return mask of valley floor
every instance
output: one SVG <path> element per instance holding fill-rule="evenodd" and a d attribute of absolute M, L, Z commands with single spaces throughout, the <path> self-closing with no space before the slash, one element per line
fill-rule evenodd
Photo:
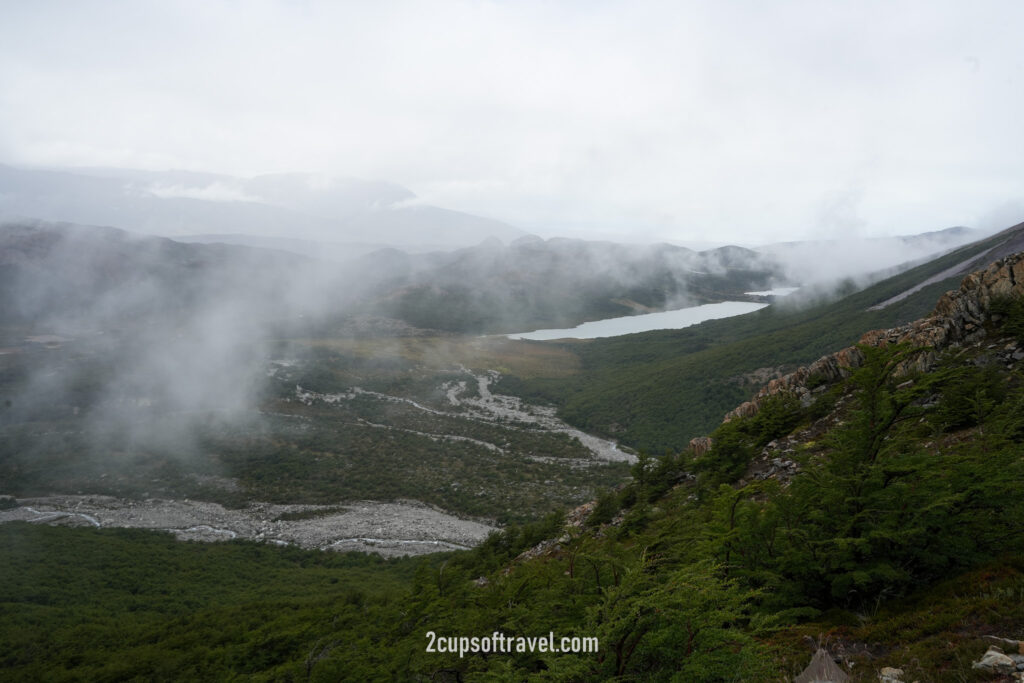
<path fill-rule="evenodd" d="M 22 499 L 19 507 L 0 511 L 0 523 L 17 521 L 64 526 L 81 526 L 147 529 L 171 532 L 180 540 L 213 541 L 243 539 L 322 550 L 376 552 L 386 557 L 462 549 L 477 545 L 495 528 L 484 523 L 461 519 L 415 501 L 390 503 L 359 501 L 344 506 L 251 504 L 242 509 L 228 509 L 216 503 L 188 500 L 147 499 L 138 501 L 104 496 L 69 495 Z"/>
<path fill-rule="evenodd" d="M 404 358 L 395 376 L 374 367 L 346 373 L 348 355 L 313 358 L 301 355 L 268 362 L 265 377 L 278 389 L 242 421 L 199 428 L 170 440 L 182 446 L 157 456 L 144 445 L 124 457 L 125 440 L 118 436 L 103 442 L 85 432 L 76 415 L 66 422 L 26 422 L 10 428 L 22 438 L 9 440 L 6 466 L 13 476 L 1 492 L 17 499 L 18 506 L 0 511 L 0 523 L 19 521 L 46 525 L 149 529 L 171 532 L 179 539 L 205 541 L 248 540 L 320 550 L 373 552 L 388 557 L 473 548 L 511 518 L 537 518 L 556 508 L 576 505 L 593 495 L 594 488 L 623 480 L 636 456 L 612 441 L 585 433 L 559 420 L 553 407 L 536 405 L 492 390 L 501 374 L 483 364 L 471 369 L 450 357 L 430 368 Z M 509 346 L 509 342 L 490 342 L 488 348 Z"/>

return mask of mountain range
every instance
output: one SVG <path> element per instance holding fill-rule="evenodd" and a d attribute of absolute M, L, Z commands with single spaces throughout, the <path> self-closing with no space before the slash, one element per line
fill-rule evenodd
<path fill-rule="evenodd" d="M 0 217 L 71 222 L 116 227 L 145 234 L 172 236 L 215 234 L 242 234 L 261 239 L 271 237 L 322 241 L 335 246 L 348 245 L 358 253 L 366 250 L 366 244 L 420 249 L 450 248 L 476 244 L 491 236 L 507 241 L 524 235 L 524 231 L 494 220 L 419 203 L 413 193 L 399 185 L 308 174 L 280 174 L 241 178 L 228 175 L 180 171 L 154 172 L 125 169 L 76 168 L 72 169 L 27 169 L 0 164 Z"/>
<path fill-rule="evenodd" d="M 107 228 L 19 220 L 0 227 L 0 281 L 11 294 L 0 307 L 0 320 L 12 323 L 55 321 L 71 315 L 96 327 L 146 318 L 164 320 L 172 308 L 181 316 L 211 303 L 234 306 L 251 318 L 277 322 L 305 317 L 331 324 L 349 315 L 391 318 L 411 327 L 455 333 L 489 333 L 578 324 L 583 321 L 693 304 L 739 299 L 762 300 L 745 292 L 765 289 L 782 278 L 780 266 L 758 253 L 734 246 L 699 252 L 667 245 L 635 246 L 561 239 L 520 238 L 506 246 L 495 240 L 453 251 L 411 254 L 395 249 L 379 249 L 341 264 L 281 250 L 212 243 L 186 243 Z"/>

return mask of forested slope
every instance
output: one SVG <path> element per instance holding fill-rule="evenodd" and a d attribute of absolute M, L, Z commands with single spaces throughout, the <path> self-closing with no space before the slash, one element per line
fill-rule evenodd
<path fill-rule="evenodd" d="M 714 429 L 726 411 L 748 398 L 765 379 L 811 361 L 828 352 L 855 342 L 865 330 L 900 325 L 925 315 L 943 292 L 956 288 L 969 267 L 982 267 L 977 258 L 992 260 L 1021 247 L 1024 225 L 1019 225 L 836 300 L 830 297 L 817 303 L 811 298 L 780 304 L 740 317 L 709 321 L 690 328 L 559 344 L 581 357 L 581 371 L 570 378 L 521 380 L 508 376 L 501 385 L 504 391 L 554 403 L 566 420 L 586 430 L 618 438 L 626 445 L 656 454 L 683 449 L 690 439 Z M 943 276 L 884 309 L 870 309 L 938 275 Z"/>
<path fill-rule="evenodd" d="M 91 678 L 310 680 L 599 680 L 774 681 L 793 677 L 810 659 L 804 636 L 826 643 L 854 681 L 876 681 L 881 666 L 901 667 L 910 681 L 984 681 L 993 677 L 971 668 L 993 634 L 1019 638 L 1022 632 L 1024 476 L 1024 253 L 970 277 L 924 321 L 868 335 L 828 377 L 800 372 L 763 395 L 756 408 L 717 427 L 703 447 L 637 463 L 633 481 L 568 514 L 495 534 L 473 551 L 389 564 L 244 544 L 185 546 L 149 534 L 9 525 L 0 530 L 6 564 L 0 575 L 0 664 L 12 678 L 60 680 Z M 599 638 L 600 650 L 589 654 L 519 650 L 504 654 L 426 652 L 430 631 L 442 636 L 534 638 L 548 634 Z"/>

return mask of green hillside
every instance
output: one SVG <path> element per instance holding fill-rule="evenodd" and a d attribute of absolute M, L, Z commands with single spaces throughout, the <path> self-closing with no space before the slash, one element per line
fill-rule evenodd
<path fill-rule="evenodd" d="M 942 353 L 936 371 L 906 375 L 895 370 L 919 351 L 905 346 L 863 347 L 865 362 L 849 379 L 822 392 L 808 408 L 781 395 L 753 417 L 721 425 L 710 453 L 640 460 L 629 485 L 605 493 L 563 527 L 561 516 L 494 534 L 475 550 L 395 563 L 239 543 L 208 545 L 177 543 L 159 534 L 12 525 L 0 527 L 4 564 L 0 572 L 0 667 L 13 680 L 339 680 L 776 681 L 793 677 L 810 659 L 805 635 L 841 651 L 853 681 L 876 681 L 880 666 L 902 667 L 911 681 L 994 681 L 970 666 L 986 649 L 985 634 L 1019 637 L 1024 630 L 1024 525 L 1019 483 L 1024 480 L 1024 375 L 1016 358 L 1024 339 L 1024 305 L 1005 301 L 1002 322 L 985 339 Z M 598 652 L 429 653 L 430 632 L 446 637 L 597 637 Z M 757 477 L 758 453 L 772 442 L 791 466 Z"/>
<path fill-rule="evenodd" d="M 793 368 L 856 342 L 865 331 L 895 326 L 927 315 L 943 292 L 958 287 L 962 274 L 945 278 L 880 311 L 868 309 L 961 262 L 1016 238 L 1024 229 L 1018 227 L 959 249 L 837 300 L 781 303 L 745 316 L 709 321 L 683 330 L 659 331 L 590 341 L 556 343 L 579 356 L 581 371 L 570 378 L 505 378 L 501 384 L 502 391 L 557 405 L 563 418 L 582 429 L 617 438 L 626 445 L 656 454 L 683 449 L 691 438 L 711 432 L 726 412 L 748 398 L 765 380 L 744 376 L 760 368 Z"/>
<path fill-rule="evenodd" d="M 761 300 L 744 292 L 763 289 L 783 277 L 781 264 L 763 254 L 734 246 L 698 252 L 667 244 L 639 246 L 561 238 L 545 239 L 521 239 L 507 246 L 489 243 L 449 253 L 415 257 L 384 251 L 363 258 L 366 271 L 384 273 L 374 295 L 362 303 L 361 311 L 397 318 L 416 327 L 465 334 L 522 332 L 532 329 L 570 327 L 586 321 L 631 315 L 645 310 L 732 300 Z"/>
<path fill-rule="evenodd" d="M 1024 298 L 985 299 L 984 329 L 959 327 L 964 343 L 940 350 L 926 372 L 913 362 L 924 350 L 904 345 L 860 348 L 865 361 L 841 383 L 816 383 L 809 403 L 783 392 L 765 401 L 755 415 L 721 424 L 721 414 L 752 394 L 756 379 L 731 379 L 759 368 L 806 362 L 854 342 L 866 329 L 891 326 L 930 311 L 951 280 L 940 280 L 886 309 L 871 307 L 1007 239 L 1004 234 L 830 303 L 710 323 L 688 330 L 569 345 L 419 337 L 380 351 L 377 340 L 308 339 L 279 342 L 281 357 L 261 399 L 268 428 L 208 426 L 192 435 L 210 474 L 230 474 L 244 486 L 238 500 L 337 502 L 339 498 L 418 496 L 448 509 L 514 522 L 472 550 L 394 561 L 238 541 L 215 544 L 182 543 L 159 533 L 12 523 L 0 525 L 0 676 L 13 680 L 779 681 L 792 678 L 810 659 L 806 637 L 826 643 L 855 681 L 876 681 L 881 666 L 902 667 L 910 681 L 993 681 L 970 666 L 987 648 L 983 635 L 1024 636 L 1024 513 Z M 88 493 L 119 486 L 132 495 L 220 496 L 173 462 L 182 446 L 138 449 L 115 470 L 89 469 L 105 460 L 103 441 L 84 449 L 72 414 L 17 422 L 18 405 L 11 402 L 0 461 L 7 481 L 31 491 L 71 485 Z M 557 401 L 573 421 L 669 454 L 640 458 L 624 484 L 625 465 L 561 467 L 582 459 L 581 444 L 508 420 L 471 420 L 472 376 L 501 364 L 507 388 Z M 431 633 L 444 638 L 597 638 L 598 652 L 574 653 L 519 649 L 504 653 L 428 651 Z M 699 453 L 681 448 L 692 434 L 711 433 L 710 449 Z M 299 390 L 346 393 L 357 380 L 364 393 L 301 400 Z M 448 401 L 452 381 L 464 381 L 466 406 Z M 72 344 L 35 353 L 76 360 Z M 983 291 L 1021 290 L 1019 274 Z M 594 500 L 564 515 L 552 507 L 586 500 L 602 484 Z M 456 373 L 452 362 L 476 358 Z M 453 472 L 465 486 L 450 487 Z"/>

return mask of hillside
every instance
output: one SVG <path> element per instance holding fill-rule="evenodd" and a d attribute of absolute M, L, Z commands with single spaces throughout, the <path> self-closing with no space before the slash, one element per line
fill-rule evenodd
<path fill-rule="evenodd" d="M 761 384 L 827 352 L 854 343 L 866 329 L 895 326 L 922 317 L 942 293 L 956 286 L 964 275 L 985 260 L 992 260 L 1022 248 L 1024 224 L 1018 225 L 857 291 L 852 283 L 834 295 L 809 293 L 748 315 L 706 322 L 691 328 L 588 341 L 554 344 L 578 357 L 581 371 L 566 379 L 505 377 L 501 385 L 503 391 L 556 405 L 562 417 L 583 429 L 615 438 L 630 446 L 656 454 L 683 449 L 690 439 L 712 430 L 724 413 L 749 397 Z"/>
<path fill-rule="evenodd" d="M 564 239 L 522 238 L 507 246 L 493 242 L 457 251 L 416 257 L 386 251 L 361 259 L 367 271 L 391 273 L 391 278 L 381 278 L 377 287 L 381 293 L 364 303 L 364 309 L 397 318 L 415 326 L 464 333 L 522 332 L 533 329 L 572 326 L 584 321 L 630 315 L 639 312 L 730 300 L 764 300 L 744 294 L 784 282 L 781 265 L 753 251 L 734 246 L 698 252 L 669 245 L 632 245 Z"/>
<path fill-rule="evenodd" d="M 197 547 L 134 532 L 5 525 L 0 529 L 5 555 L 17 571 L 0 573 L 4 665 L 13 676 L 44 678 L 71 676 L 167 679 L 186 671 L 195 678 L 250 676 L 271 679 L 521 680 L 772 681 L 791 679 L 812 659 L 805 640 L 824 645 L 852 681 L 877 681 L 881 667 L 901 668 L 906 681 L 1005 681 L 971 666 L 989 646 L 986 635 L 1018 640 L 1024 634 L 1021 482 L 1024 478 L 1024 254 L 1015 254 L 971 275 L 919 321 L 863 334 L 858 346 L 832 353 L 757 392 L 756 405 L 738 411 L 693 448 L 661 458 L 640 457 L 631 481 L 564 515 L 494 534 L 473 551 L 386 563 L 242 544 Z M 544 635 L 599 638 L 599 652 L 583 654 L 521 650 L 493 654 L 428 651 L 430 635 L 488 638 L 495 632 L 514 640 Z M 83 639 L 76 624 L 89 623 L 93 639 Z M 60 564 L 65 552 L 75 552 L 76 564 Z M 204 578 L 182 583 L 181 575 Z"/>
<path fill-rule="evenodd" d="M 284 252 L 218 244 L 194 245 L 129 233 L 115 228 L 22 221 L 0 223 L 0 285 L 6 295 L 0 303 L 0 327 L 13 325 L 34 328 L 42 332 L 68 331 L 74 328 L 102 331 L 114 328 L 160 324 L 172 326 L 213 306 L 236 307 L 236 316 L 253 316 L 264 322 L 285 320 L 317 309 L 313 299 L 302 301 L 303 288 L 316 280 L 329 285 L 331 274 L 319 262 Z"/>
<path fill-rule="evenodd" d="M 367 248 L 336 243 L 334 249 L 311 242 L 297 241 L 311 256 L 295 255 L 293 240 L 244 240 L 261 246 L 200 241 L 182 242 L 105 227 L 23 220 L 0 222 L 0 283 L 13 295 L 0 304 L 0 325 L 60 319 L 76 312 L 81 319 L 95 318 L 94 329 L 143 317 L 154 321 L 174 310 L 183 314 L 212 305 L 233 306 L 262 320 L 307 317 L 323 321 L 329 331 L 351 315 L 378 317 L 416 328 L 454 333 L 494 333 L 563 325 L 648 310 L 727 300 L 766 300 L 743 294 L 781 282 L 781 266 L 752 251 L 734 247 L 697 252 L 667 245 L 637 246 L 579 240 L 524 238 L 506 246 L 495 240 L 462 249 L 415 254 L 391 248 L 356 255 Z"/>

